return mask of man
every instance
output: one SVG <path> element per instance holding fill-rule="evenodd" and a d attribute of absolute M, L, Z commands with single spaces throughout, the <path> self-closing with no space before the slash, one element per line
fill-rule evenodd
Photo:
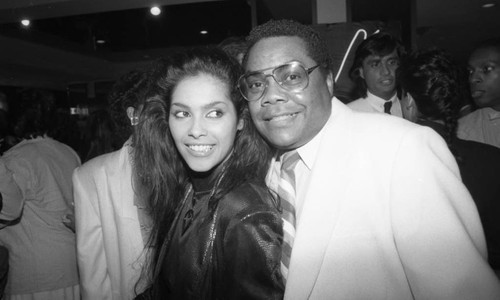
<path fill-rule="evenodd" d="M 145 257 L 144 247 L 148 239 L 149 220 L 144 210 L 144 205 L 138 196 L 138 188 L 133 186 L 133 169 L 131 161 L 132 142 L 128 139 L 120 150 L 94 158 L 75 170 L 73 175 L 78 262 L 82 292 L 82 299 L 117 299 L 121 300 L 134 299 L 136 284 L 140 276 Z M 147 85 L 147 75 L 142 72 L 132 71 L 120 79 L 114 87 L 109 97 L 114 122 L 118 125 L 117 135 L 130 137 L 133 125 L 137 125 L 137 118 Z M 140 284 L 136 289 L 140 293 L 145 286 Z"/>
<path fill-rule="evenodd" d="M 469 193 L 461 182 L 457 165 L 443 140 L 431 129 L 415 125 L 398 118 L 386 118 L 379 114 L 363 114 L 354 112 L 333 96 L 333 78 L 326 46 L 312 29 L 292 21 L 281 20 L 269 22 L 253 29 L 248 38 L 249 50 L 244 59 L 246 74 L 239 81 L 240 90 L 249 103 L 250 114 L 258 130 L 268 142 L 286 156 L 296 150 L 301 158 L 293 169 L 295 184 L 288 187 L 288 191 L 295 189 L 295 228 L 283 228 L 292 235 L 296 230 L 289 264 L 284 249 L 282 258 L 286 283 L 285 299 L 495 299 L 500 297 L 500 283 L 486 261 L 486 244 L 477 211 Z M 289 165 L 285 157 L 277 157 L 272 168 L 283 160 L 283 165 Z M 274 190 L 276 178 L 270 175 L 270 186 Z M 284 212 L 293 211 L 282 205 Z"/>
<path fill-rule="evenodd" d="M 473 100 L 479 109 L 467 115 L 460 119 L 457 134 L 460 138 L 489 144 L 500 148 L 500 39 L 485 41 L 473 51 L 469 59 L 469 82 Z"/>
<path fill-rule="evenodd" d="M 392 36 L 386 33 L 378 33 L 369 37 L 359 45 L 356 51 L 354 60 L 350 72 L 350 76 L 355 84 L 355 97 L 361 97 L 347 105 L 357 111 L 386 113 L 402 117 L 401 106 L 396 94 L 396 81 L 395 74 L 396 70 L 399 65 L 399 61 L 403 51 L 403 48 L 400 42 Z"/>

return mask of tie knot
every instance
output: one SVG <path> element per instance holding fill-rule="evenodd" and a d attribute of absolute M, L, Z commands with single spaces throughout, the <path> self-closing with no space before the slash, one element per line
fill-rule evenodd
<path fill-rule="evenodd" d="M 386 101 L 384 104 L 384 113 L 386 113 L 390 114 L 390 110 L 392 106 L 392 101 Z"/>
<path fill-rule="evenodd" d="M 284 153 L 281 157 L 282 169 L 285 170 L 292 170 L 300 159 L 300 157 L 299 153 L 295 150 Z"/>

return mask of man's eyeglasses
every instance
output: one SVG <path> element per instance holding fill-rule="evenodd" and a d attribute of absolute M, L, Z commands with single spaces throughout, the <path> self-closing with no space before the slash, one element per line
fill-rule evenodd
<path fill-rule="evenodd" d="M 251 72 L 243 75 L 239 78 L 238 87 L 243 97 L 248 101 L 255 101 L 260 99 L 265 94 L 268 84 L 267 77 L 271 77 L 284 89 L 291 92 L 299 92 L 307 88 L 309 81 L 309 74 L 320 65 L 317 65 L 307 69 L 300 63 L 295 61 L 286 64 L 255 72 Z M 270 74 L 264 74 L 264 71 L 273 69 Z"/>

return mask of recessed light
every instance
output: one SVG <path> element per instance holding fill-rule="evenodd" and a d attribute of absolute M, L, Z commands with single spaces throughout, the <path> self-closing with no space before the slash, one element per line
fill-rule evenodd
<path fill-rule="evenodd" d="M 201 29 L 200 34 L 204 35 L 208 34 L 208 31 L 204 30 L 202 30 Z"/>
<path fill-rule="evenodd" d="M 495 6 L 495 3 L 486 3 L 481 6 L 484 8 L 491 8 Z"/>
<path fill-rule="evenodd" d="M 104 44 L 107 42 L 105 40 L 101 39 L 97 39 L 96 42 L 98 44 Z"/>
<path fill-rule="evenodd" d="M 155 6 L 156 7 L 152 7 L 150 10 L 150 13 L 155 16 L 157 16 L 161 14 L 161 9 L 159 7 Z"/>
<path fill-rule="evenodd" d="M 28 26 L 30 25 L 30 20 L 26 19 L 23 19 L 21 22 L 22 25 L 27 27 Z"/>

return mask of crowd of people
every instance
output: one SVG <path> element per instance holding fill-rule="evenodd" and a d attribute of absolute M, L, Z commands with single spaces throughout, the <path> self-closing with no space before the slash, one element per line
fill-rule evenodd
<path fill-rule="evenodd" d="M 6 299 L 450 299 L 500 299 L 500 185 L 494 173 L 500 166 L 500 41 L 492 40 L 478 45 L 469 58 L 469 89 L 460 66 L 443 50 L 406 51 L 397 37 L 383 31 L 369 36 L 357 47 L 349 74 L 356 86 L 348 105 L 336 98 L 331 54 L 324 40 L 312 27 L 289 20 L 273 20 L 255 27 L 245 39 L 237 37 L 215 46 L 195 47 L 158 59 L 148 69 L 131 71 L 118 80 L 109 94 L 108 110 L 95 115 L 93 128 L 96 138 L 82 159 L 69 146 L 57 141 L 51 100 L 28 103 L 22 117 L 10 119 L 12 131 L 5 129 L 9 108 L 0 93 L 0 127 L 1 132 L 0 185 L 0 285 Z M 472 97 L 475 109 L 467 114 L 464 105 Z M 125 141 L 119 150 L 115 141 Z"/>

